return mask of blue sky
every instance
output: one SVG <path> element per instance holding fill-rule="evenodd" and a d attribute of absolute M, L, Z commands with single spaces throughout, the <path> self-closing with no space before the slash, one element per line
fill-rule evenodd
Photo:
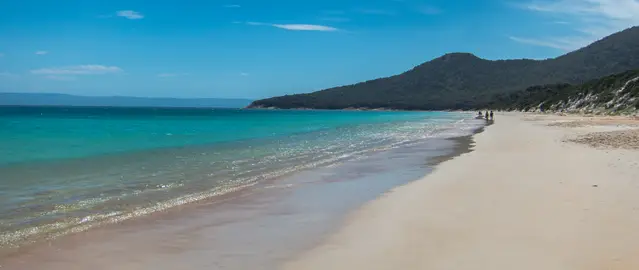
<path fill-rule="evenodd" d="M 526 58 L 550 58 L 580 47 L 609 34 L 639 23 L 639 0 L 353 0 L 291 0 L 177 1 L 170 0 L 152 1 L 119 0 L 101 1 L 77 0 L 54 1 L 7 0 L 0 2 L 0 92 L 52 92 L 85 95 L 116 95 L 166 97 L 262 98 L 270 96 L 306 92 L 397 74 L 448 52 L 470 52 L 487 59 Z"/>

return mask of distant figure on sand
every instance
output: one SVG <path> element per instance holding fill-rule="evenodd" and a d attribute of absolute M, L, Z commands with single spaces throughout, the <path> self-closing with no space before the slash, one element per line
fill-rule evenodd
<path fill-rule="evenodd" d="M 478 114 L 479 115 L 475 118 L 478 119 L 483 119 L 484 116 L 483 115 L 481 111 L 479 111 Z"/>
<path fill-rule="evenodd" d="M 489 113 L 487 110 L 485 113 L 485 119 L 488 120 L 489 120 Z"/>
<path fill-rule="evenodd" d="M 494 120 L 494 115 L 492 109 L 490 112 L 490 120 Z"/>

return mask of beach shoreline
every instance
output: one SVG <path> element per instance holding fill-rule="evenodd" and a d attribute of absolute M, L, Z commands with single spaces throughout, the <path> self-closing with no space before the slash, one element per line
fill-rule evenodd
<path fill-rule="evenodd" d="M 609 117 L 605 119 L 593 117 L 507 113 L 496 115 L 495 125 L 473 137 L 477 144 L 472 151 L 438 165 L 434 172 L 417 181 L 398 187 L 364 206 L 348 217 L 344 225 L 324 242 L 306 253 L 282 265 L 282 269 L 491 269 L 639 269 L 639 258 L 635 255 L 639 247 L 638 216 L 639 210 L 639 152 L 632 148 L 624 149 L 624 144 L 591 146 L 588 135 L 636 129 L 639 125 L 636 121 Z M 618 140 L 630 142 L 635 139 L 626 134 Z M 555 124 L 576 121 L 581 123 L 565 126 Z M 614 132 L 606 136 L 619 136 Z M 582 142 L 575 138 L 586 138 Z"/>
<path fill-rule="evenodd" d="M 190 204 L 113 224 L 93 228 L 87 231 L 70 234 L 56 239 L 25 246 L 6 254 L 0 261 L 0 265 L 5 269 L 45 268 L 50 269 L 163 269 L 170 266 L 186 269 L 244 269 L 259 266 L 263 269 L 274 269 L 280 264 L 317 245 L 339 227 L 344 217 L 365 203 L 376 198 L 393 187 L 418 179 L 430 172 L 435 165 L 466 152 L 471 148 L 472 136 L 463 136 L 445 139 L 429 139 L 426 143 L 382 152 L 365 159 L 330 168 L 302 172 L 279 179 L 262 182 L 255 186 L 208 200 Z M 385 165 L 389 171 L 380 170 Z M 209 254 L 202 257 L 204 251 Z"/>

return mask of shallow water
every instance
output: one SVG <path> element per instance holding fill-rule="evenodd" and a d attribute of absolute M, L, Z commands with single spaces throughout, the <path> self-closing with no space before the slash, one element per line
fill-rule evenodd
<path fill-rule="evenodd" d="M 365 158 L 343 162 L 332 166 L 312 169 L 256 185 L 233 194 L 124 222 L 117 225 L 103 227 L 59 239 L 48 244 L 24 250 L 0 261 L 4 269 L 95 269 L 223 269 L 227 270 L 248 269 L 273 269 L 304 251 L 315 246 L 334 230 L 351 211 L 392 188 L 420 178 L 431 171 L 433 162 L 468 147 L 464 142 L 456 140 L 433 139 L 413 145 L 374 153 Z"/>
<path fill-rule="evenodd" d="M 101 224 L 114 223 L 241 190 L 251 186 L 305 171 L 320 169 L 368 158 L 377 153 L 423 143 L 430 139 L 467 135 L 482 124 L 463 114 L 430 112 L 356 112 L 169 109 L 3 107 L 0 111 L 0 247 L 11 248 L 27 243 L 85 230 Z"/>

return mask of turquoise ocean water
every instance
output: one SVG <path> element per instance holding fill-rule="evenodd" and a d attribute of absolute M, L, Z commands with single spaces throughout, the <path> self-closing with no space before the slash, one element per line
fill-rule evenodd
<path fill-rule="evenodd" d="M 438 112 L 319 111 L 292 111 L 213 109 L 109 108 L 37 107 L 0 107 L 0 247 L 8 247 L 88 229 L 98 224 L 113 223 L 188 203 L 211 198 L 300 171 L 339 164 L 350 160 L 363 159 L 372 153 L 411 145 L 428 139 L 468 135 L 482 125 L 467 114 Z"/>

